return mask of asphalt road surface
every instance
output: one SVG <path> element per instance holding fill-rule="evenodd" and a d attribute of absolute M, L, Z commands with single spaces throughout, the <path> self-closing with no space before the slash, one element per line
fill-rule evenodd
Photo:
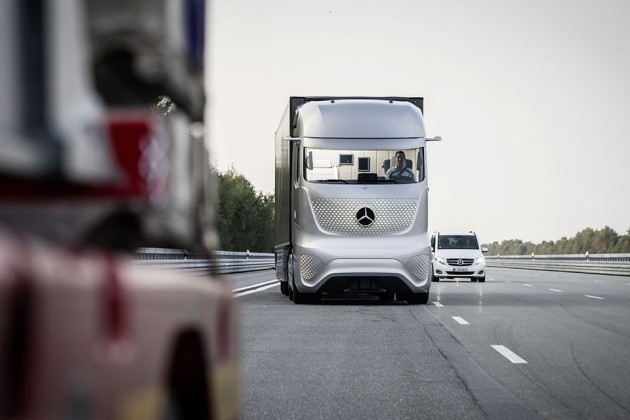
<path fill-rule="evenodd" d="M 231 275 L 241 309 L 242 329 L 243 419 L 430 419 L 538 418 L 561 419 L 598 418 L 630 418 L 630 277 L 490 268 L 485 283 L 449 280 L 433 283 L 428 305 L 408 305 L 404 302 L 380 302 L 374 299 L 335 299 L 307 305 L 297 305 L 281 294 L 272 270 Z"/>

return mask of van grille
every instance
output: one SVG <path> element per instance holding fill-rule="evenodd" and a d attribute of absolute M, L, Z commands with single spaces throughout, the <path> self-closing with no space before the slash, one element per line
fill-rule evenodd
<path fill-rule="evenodd" d="M 447 261 L 448 265 L 455 266 L 469 266 L 473 264 L 474 259 L 462 258 L 463 259 L 455 258 L 448 258 Z M 458 262 L 461 260 L 461 263 Z"/>
<path fill-rule="evenodd" d="M 413 199 L 313 199 L 311 202 L 316 220 L 321 229 L 327 233 L 340 235 L 361 236 L 371 236 L 397 234 L 407 231 L 413 225 L 418 206 L 419 200 Z M 364 226 L 359 223 L 356 216 L 357 212 L 364 207 L 370 208 L 374 213 L 374 221 L 370 225 Z"/>

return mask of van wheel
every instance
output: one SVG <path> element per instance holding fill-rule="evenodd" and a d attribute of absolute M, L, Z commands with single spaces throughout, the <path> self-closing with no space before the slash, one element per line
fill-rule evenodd
<path fill-rule="evenodd" d="M 485 282 L 485 276 L 482 277 L 477 279 L 478 282 Z"/>

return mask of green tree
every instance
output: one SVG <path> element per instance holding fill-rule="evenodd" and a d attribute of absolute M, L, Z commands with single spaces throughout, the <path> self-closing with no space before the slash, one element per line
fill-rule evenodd
<path fill-rule="evenodd" d="M 217 218 L 216 222 L 220 240 L 220 249 L 228 251 L 238 251 L 273 252 L 274 199 L 272 195 L 265 195 L 261 192 L 256 192 L 252 184 L 241 174 L 232 168 L 222 173 L 215 168 L 211 168 L 218 182 L 218 195 Z"/>
<path fill-rule="evenodd" d="M 535 244 L 516 239 L 502 241 L 500 244 L 496 241 L 487 246 L 489 251 L 489 255 L 528 255 L 532 253 L 539 255 L 576 254 L 583 254 L 588 251 L 591 254 L 618 253 L 630 253 L 630 229 L 628 229 L 625 235 L 620 235 L 610 227 L 606 226 L 600 230 L 595 230 L 591 228 L 586 228 L 579 232 L 572 238 L 563 237 L 556 241 L 544 241 L 539 244 Z"/>

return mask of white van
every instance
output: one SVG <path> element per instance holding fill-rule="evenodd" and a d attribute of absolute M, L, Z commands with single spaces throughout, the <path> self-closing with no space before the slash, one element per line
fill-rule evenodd
<path fill-rule="evenodd" d="M 442 278 L 469 278 L 473 281 L 485 282 L 486 268 L 483 253 L 488 251 L 486 247 L 480 247 L 475 232 L 436 232 L 431 239 L 431 246 L 433 254 L 433 265 L 432 281 L 438 281 Z"/>

